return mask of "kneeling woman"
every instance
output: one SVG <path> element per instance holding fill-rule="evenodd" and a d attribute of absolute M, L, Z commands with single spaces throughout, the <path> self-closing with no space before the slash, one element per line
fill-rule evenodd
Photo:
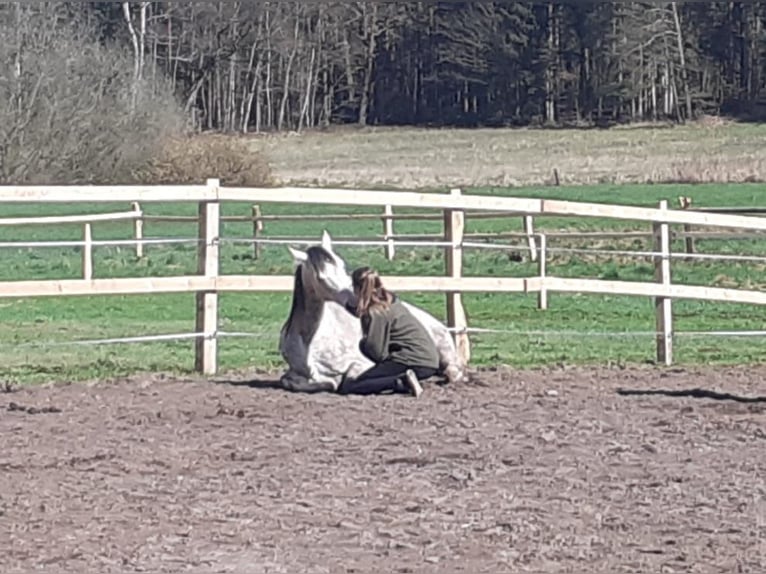
<path fill-rule="evenodd" d="M 435 344 L 423 325 L 415 318 L 394 294 L 385 289 L 378 274 L 367 266 L 354 271 L 352 275 L 354 289 L 357 300 L 355 312 L 362 322 L 363 336 L 360 346 L 362 353 L 376 365 L 356 378 L 344 381 L 340 388 L 341 394 L 376 394 L 388 391 L 413 394 L 417 397 L 423 392 L 419 379 L 426 379 L 437 374 L 439 366 L 439 355 Z"/>

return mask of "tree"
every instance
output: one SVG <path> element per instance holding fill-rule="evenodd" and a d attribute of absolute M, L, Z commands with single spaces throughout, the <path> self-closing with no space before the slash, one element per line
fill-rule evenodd
<path fill-rule="evenodd" d="M 18 183 L 108 182 L 129 180 L 133 171 L 147 161 L 164 139 L 182 133 L 185 119 L 169 88 L 152 91 L 144 83 L 136 82 L 130 56 L 118 46 L 100 44 L 80 7 L 75 3 L 16 4 L 11 7 L 14 19 L 0 19 L 0 78 L 13 78 L 0 83 L 0 181 Z"/>
<path fill-rule="evenodd" d="M 237 131 L 290 130 L 341 123 L 371 124 L 390 123 L 487 125 L 654 120 L 686 121 L 696 114 L 725 112 L 753 116 L 759 112 L 764 90 L 764 10 L 761 2 L 695 3 L 663 2 L 571 3 L 418 1 L 381 3 L 368 0 L 299 3 L 205 0 L 197 2 L 157 1 L 107 3 L 47 2 L 33 4 L 40 13 L 54 14 L 63 21 L 83 23 L 103 45 L 119 45 L 130 59 L 135 85 L 141 84 L 158 94 L 167 80 L 184 102 L 198 129 Z M 30 10 L 31 4 L 18 2 L 0 7 L 9 22 Z M 9 69 L 8 82 L 18 88 L 17 70 L 25 64 L 9 52 L 15 68 Z M 18 25 L 9 40 L 11 47 L 20 43 Z M 19 93 L 10 93 L 19 107 Z"/>

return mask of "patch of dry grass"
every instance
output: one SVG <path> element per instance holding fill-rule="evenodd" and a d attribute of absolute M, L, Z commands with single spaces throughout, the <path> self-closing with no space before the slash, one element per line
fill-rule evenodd
<path fill-rule="evenodd" d="M 766 180 L 766 125 L 701 121 L 687 126 L 657 126 L 645 125 L 604 129 L 480 129 L 346 128 L 252 138 L 252 148 L 267 154 L 276 178 L 286 184 L 419 188 L 461 186 L 516 186 L 549 185 L 554 182 L 554 169 L 558 171 L 561 184 L 636 183 L 734 183 Z"/>

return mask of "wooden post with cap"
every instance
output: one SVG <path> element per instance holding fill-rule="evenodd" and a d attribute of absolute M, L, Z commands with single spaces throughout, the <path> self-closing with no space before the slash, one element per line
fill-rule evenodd
<path fill-rule="evenodd" d="M 254 260 L 258 260 L 260 257 L 262 249 L 261 243 L 258 241 L 262 234 L 264 229 L 264 224 L 262 218 L 262 213 L 260 205 L 254 204 L 252 207 L 251 215 L 253 220 L 253 229 L 254 251 L 253 256 Z"/>
<path fill-rule="evenodd" d="M 463 266 L 463 252 L 462 247 L 465 231 L 465 211 L 457 209 L 446 209 L 444 213 L 444 238 L 450 245 L 445 247 L 446 276 L 453 278 L 461 278 Z M 462 295 L 458 292 L 446 292 L 447 312 L 447 326 L 454 330 L 454 338 L 459 356 L 467 365 L 470 360 L 470 343 L 467 331 L 467 319 L 462 300 Z M 459 197 L 462 193 L 460 189 L 453 189 L 450 194 L 454 197 Z"/>
<path fill-rule="evenodd" d="M 217 373 L 217 336 L 218 314 L 218 291 L 206 291 L 197 293 L 196 298 L 196 332 L 198 336 L 195 342 L 195 370 L 207 375 Z M 219 244 L 220 222 L 220 204 L 217 200 L 200 202 L 198 210 L 199 221 L 198 226 L 198 273 L 209 278 L 217 278 L 219 274 Z M 212 179 L 207 182 L 208 186 L 217 190 L 220 184 L 218 179 Z"/>
<path fill-rule="evenodd" d="M 133 222 L 134 230 L 134 238 L 136 241 L 135 248 L 136 256 L 139 260 L 144 256 L 144 246 L 141 242 L 144 237 L 144 227 L 143 212 L 139 202 L 131 202 L 131 210 L 136 214 Z"/>
<path fill-rule="evenodd" d="M 384 207 L 383 224 L 384 238 L 386 242 L 385 251 L 386 257 L 388 261 L 394 260 L 395 255 L 394 232 L 393 209 L 391 205 L 385 205 Z"/>
<path fill-rule="evenodd" d="M 673 361 L 673 334 L 672 299 L 668 297 L 656 297 L 655 302 L 656 324 L 656 349 L 658 362 L 670 366 Z M 655 259 L 655 281 L 666 286 L 671 286 L 671 247 L 669 223 L 655 222 L 653 228 Z M 668 202 L 664 200 L 659 203 L 659 209 L 667 210 Z"/>
<path fill-rule="evenodd" d="M 93 250 L 92 227 L 91 223 L 85 223 L 83 232 L 84 238 L 84 244 L 82 252 L 83 280 L 93 280 Z"/>

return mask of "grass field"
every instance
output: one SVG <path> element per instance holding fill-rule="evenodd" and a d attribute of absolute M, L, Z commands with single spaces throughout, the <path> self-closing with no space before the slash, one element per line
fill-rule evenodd
<path fill-rule="evenodd" d="M 188 333 L 194 330 L 194 295 L 145 296 L 0 300 L 0 380 L 15 382 L 86 379 L 148 371 L 186 371 L 193 365 L 192 342 L 98 346 L 56 346 L 56 342 L 169 333 Z M 653 301 L 641 298 L 551 294 L 549 311 L 537 311 L 535 295 L 472 295 L 464 297 L 471 326 L 511 331 L 507 334 L 472 335 L 474 363 L 536 366 L 545 364 L 636 363 L 654 359 L 654 339 L 645 332 L 654 330 Z M 742 305 L 679 301 L 674 305 L 677 363 L 725 363 L 756 362 L 766 360 L 766 346 L 760 338 L 684 337 L 683 331 L 766 329 L 766 309 Z M 224 338 L 219 346 L 221 368 L 278 367 L 283 363 L 277 349 L 278 331 L 290 307 L 288 294 L 225 294 L 221 296 L 221 330 L 258 334 L 251 338 Z M 646 205 L 688 194 L 698 206 L 761 205 L 762 190 L 757 184 L 724 185 L 640 185 L 505 189 L 479 188 L 470 192 Z M 102 247 L 95 249 L 95 277 L 164 276 L 196 273 L 195 246 L 148 246 L 144 260 L 136 261 L 132 248 Z M 81 256 L 77 248 L 6 249 L 0 280 L 80 278 Z M 441 275 L 445 265 L 439 248 L 399 248 L 394 262 L 386 261 L 382 248 L 337 248 L 351 268 L 370 263 L 386 274 Z M 687 262 L 673 260 L 674 282 L 758 289 L 764 288 L 764 265 L 751 263 Z M 549 275 L 629 280 L 652 280 L 653 267 L 649 261 L 554 255 L 548 266 Z M 284 274 L 292 272 L 292 262 L 285 246 L 265 246 L 261 259 L 253 261 L 251 245 L 224 243 L 222 250 L 222 273 Z M 319 236 L 325 227 L 334 235 L 372 235 L 380 233 L 379 221 L 326 222 L 267 222 L 266 235 Z M 536 264 L 514 261 L 503 251 L 472 251 L 465 259 L 465 275 L 524 276 L 536 274 Z M 559 229 L 646 229 L 646 224 L 601 220 L 546 217 L 536 220 L 537 231 Z M 53 228 L 0 228 L 1 241 L 80 239 L 79 225 Z M 766 240 L 698 241 L 699 252 L 766 254 Z M 146 223 L 146 237 L 195 237 L 196 225 Z M 468 231 L 520 231 L 520 219 L 468 221 Z M 45 214 L 72 214 L 126 209 L 124 205 L 45 206 Z M 94 225 L 94 239 L 130 238 L 131 223 Z M 579 246 L 638 250 L 650 248 L 644 239 L 608 242 L 578 242 Z M 408 294 L 407 298 L 443 318 L 444 296 Z M 396 233 L 441 232 L 439 222 L 396 222 Z M 144 205 L 150 214 L 196 214 L 196 205 Z M 251 224 L 225 223 L 222 232 L 224 238 L 250 237 Z M 0 206 L 1 217 L 40 214 L 39 206 Z M 263 207 L 265 214 L 304 212 L 299 206 L 276 204 Z M 367 210 L 312 205 L 311 213 L 371 212 Z M 234 204 L 223 206 L 226 214 L 248 214 L 250 205 Z M 571 246 L 573 242 L 550 240 L 550 247 Z"/>

